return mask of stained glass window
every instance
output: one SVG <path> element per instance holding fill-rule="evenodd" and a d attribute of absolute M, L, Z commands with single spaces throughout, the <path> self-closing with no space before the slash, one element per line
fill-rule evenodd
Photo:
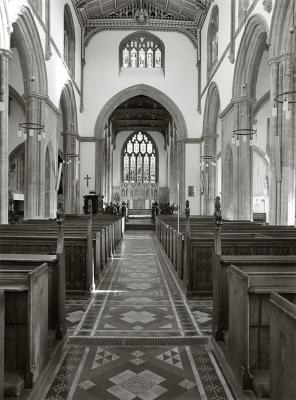
<path fill-rule="evenodd" d="M 133 134 L 127 141 L 123 151 L 123 182 L 156 182 L 157 180 L 156 173 L 157 175 L 157 158 L 156 149 L 152 139 L 148 135 L 141 132 Z"/>
<path fill-rule="evenodd" d="M 121 67 L 126 68 L 163 68 L 164 50 L 164 46 L 158 38 L 151 34 L 146 32 L 145 35 L 142 33 L 137 33 L 130 35 L 121 43 L 120 47 Z"/>

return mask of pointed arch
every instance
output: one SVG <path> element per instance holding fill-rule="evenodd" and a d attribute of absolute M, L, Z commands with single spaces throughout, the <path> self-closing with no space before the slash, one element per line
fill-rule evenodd
<path fill-rule="evenodd" d="M 288 50 L 287 46 L 289 45 L 287 38 L 289 37 L 289 31 L 294 22 L 292 22 L 293 16 L 293 1 L 287 0 L 283 0 L 279 1 L 276 1 L 274 5 L 273 14 L 271 23 L 270 34 L 270 57 L 273 58 L 285 54 Z"/>
<path fill-rule="evenodd" d="M 205 104 L 205 108 L 203 124 L 203 135 L 205 136 L 211 134 L 216 134 L 217 128 L 218 116 L 220 112 L 220 96 L 218 88 L 216 82 L 211 82 L 208 90 Z"/>
<path fill-rule="evenodd" d="M 151 86 L 143 84 L 139 84 L 125 89 L 113 96 L 105 105 L 100 112 L 97 119 L 95 126 L 95 130 L 94 135 L 99 139 L 104 139 L 104 129 L 108 122 L 108 118 L 117 107 L 125 101 L 131 98 L 136 96 L 143 95 L 151 98 L 155 100 L 161 104 L 171 115 L 173 119 L 177 129 L 177 135 L 178 139 L 183 139 L 187 138 L 187 128 L 185 120 L 183 115 L 177 105 L 165 94 L 159 90 Z"/>
<path fill-rule="evenodd" d="M 256 86 L 258 73 L 263 52 L 267 47 L 267 39 L 269 36 L 269 31 L 267 23 L 263 16 L 256 14 L 251 16 L 247 23 L 246 30 L 242 37 L 237 57 L 234 74 L 233 85 L 233 98 L 239 98 L 242 96 L 255 97 L 256 91 Z M 246 90 L 243 88 L 245 77 L 248 84 Z"/>
<path fill-rule="evenodd" d="M 77 110 L 75 96 L 72 84 L 69 80 L 65 85 L 61 93 L 60 102 L 60 108 L 62 112 L 63 136 L 63 154 L 69 154 L 76 155 L 79 150 L 77 147 L 78 126 L 77 121 Z M 63 189 L 64 187 L 65 209 L 66 213 L 76 213 L 79 196 L 79 189 L 78 182 L 76 178 L 77 162 L 77 157 L 66 160 L 64 161 L 72 161 L 65 164 L 64 175 L 64 182 Z"/>
<path fill-rule="evenodd" d="M 61 93 L 60 104 L 62 112 L 63 120 L 63 131 L 66 132 L 77 133 L 78 129 L 77 116 L 77 109 L 75 96 L 73 86 L 71 81 L 67 81 Z"/>
<path fill-rule="evenodd" d="M 48 90 L 46 69 L 44 56 L 41 42 L 37 28 L 32 14 L 29 8 L 23 6 L 17 20 L 13 24 L 13 32 L 12 36 L 13 44 L 16 47 L 20 57 L 22 71 L 23 75 L 25 94 L 32 92 L 35 92 L 39 94 L 47 95 Z"/>

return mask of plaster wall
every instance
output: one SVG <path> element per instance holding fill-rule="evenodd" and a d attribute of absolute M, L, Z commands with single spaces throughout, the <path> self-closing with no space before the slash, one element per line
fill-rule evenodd
<path fill-rule="evenodd" d="M 9 85 L 11 85 L 19 94 L 21 97 L 24 93 L 24 87 L 23 78 L 20 61 L 18 52 L 15 47 L 12 50 L 12 57 L 10 61 L 9 62 Z"/>
<path fill-rule="evenodd" d="M 10 114 L 9 118 L 8 137 L 8 154 L 9 154 L 20 144 L 25 140 L 23 138 L 19 138 L 18 135 L 19 123 L 21 123 L 25 121 L 25 116 L 24 111 L 17 101 L 13 98 L 10 102 Z"/>
<path fill-rule="evenodd" d="M 190 200 L 190 205 L 191 215 L 199 215 L 201 210 L 200 209 L 200 167 L 199 163 L 200 155 L 200 144 L 187 144 L 185 147 L 185 168 L 186 172 L 185 179 L 185 200 Z M 188 186 L 197 186 L 197 197 L 188 197 Z M 184 213 L 184 210 L 181 210 L 181 213 Z"/>
<path fill-rule="evenodd" d="M 112 31 L 110 32 L 101 32 L 92 38 L 86 50 L 86 58 L 84 92 L 84 98 L 85 110 L 80 118 L 81 128 L 81 135 L 93 136 L 96 120 L 102 108 L 108 100 L 122 90 L 135 85 L 144 84 L 154 87 L 163 92 L 176 103 L 185 119 L 188 131 L 188 136 L 193 137 L 197 135 L 197 83 L 196 50 L 190 41 L 183 35 L 176 33 L 157 32 L 156 34 L 165 44 L 165 73 L 160 70 L 119 70 L 119 44 L 131 31 Z"/>
<path fill-rule="evenodd" d="M 81 142 L 80 145 L 80 191 L 81 211 L 83 206 L 83 196 L 87 194 L 91 191 L 95 191 L 95 173 L 96 175 L 95 166 L 95 142 Z M 87 182 L 84 178 L 88 174 L 91 178 L 88 182 L 88 188 L 87 186 Z"/>

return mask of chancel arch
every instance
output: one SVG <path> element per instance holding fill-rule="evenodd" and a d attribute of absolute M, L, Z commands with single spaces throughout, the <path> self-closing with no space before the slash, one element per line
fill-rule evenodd
<path fill-rule="evenodd" d="M 97 140 L 96 155 L 96 160 L 97 172 L 106 151 L 104 151 L 106 140 L 110 134 L 110 129 L 114 132 L 114 124 L 110 125 L 112 113 L 126 102 L 139 96 L 143 96 L 153 102 L 154 101 L 164 109 L 161 111 L 169 115 L 165 117 L 165 127 L 161 123 L 160 129 L 165 131 L 165 138 L 163 146 L 166 146 L 170 141 L 170 136 L 173 132 L 173 136 L 175 144 L 175 150 L 173 162 L 175 166 L 170 169 L 175 171 L 174 187 L 168 186 L 169 194 L 161 192 L 160 198 L 165 199 L 169 197 L 172 201 L 177 201 L 177 182 L 180 181 L 180 194 L 181 204 L 185 206 L 185 149 L 184 142 L 187 136 L 187 127 L 183 116 L 177 105 L 165 94 L 159 90 L 150 86 L 142 84 L 130 87 L 120 92 L 108 101 L 102 109 L 97 119 L 95 127 L 95 136 Z M 98 171 L 96 174 L 96 191 L 99 193 L 106 192 L 111 200 L 110 189 L 105 191 L 104 186 L 106 184 L 105 173 L 100 175 Z M 149 131 L 159 131 L 156 127 L 150 126 L 149 130 L 146 126 L 141 126 L 141 129 L 145 128 Z M 106 185 L 110 188 L 111 184 Z M 109 163 L 106 157 L 106 163 Z"/>

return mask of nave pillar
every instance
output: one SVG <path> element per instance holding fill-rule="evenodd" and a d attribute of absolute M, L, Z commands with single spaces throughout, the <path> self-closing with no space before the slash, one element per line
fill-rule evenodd
<path fill-rule="evenodd" d="M 238 199 L 237 197 L 238 205 L 238 212 L 237 219 L 250 220 L 253 218 L 252 211 L 252 147 L 250 141 L 250 136 L 244 135 L 236 139 L 236 143 L 239 139 L 239 146 L 236 146 L 236 150 L 238 154 L 238 163 L 236 167 L 238 168 L 238 176 L 237 189 Z M 235 109 L 235 129 L 246 129 L 246 131 L 242 131 L 242 133 L 246 133 L 253 128 L 252 117 L 252 106 L 255 100 L 244 96 L 243 98 L 236 100 Z"/>
<path fill-rule="evenodd" d="M 8 63 L 11 57 L 10 50 L 0 49 L 0 224 L 8 224 L 8 156 Z"/>
<path fill-rule="evenodd" d="M 203 173 L 204 183 L 203 206 L 203 215 L 212 215 L 213 211 L 216 194 L 216 167 L 215 163 L 216 159 L 216 137 L 218 136 L 211 132 L 209 132 L 204 136 L 203 149 L 203 155 L 209 158 L 201 162 L 201 166 Z M 212 161 L 210 158 L 211 156 L 215 157 Z"/>
<path fill-rule="evenodd" d="M 285 68 L 286 60 L 282 58 L 271 60 L 271 96 L 273 109 L 272 113 L 270 134 L 271 138 L 270 160 L 271 164 L 270 169 L 270 224 L 287 225 L 295 224 L 295 159 L 296 149 L 294 133 L 293 133 L 296 120 L 295 117 L 295 110 L 294 105 L 290 103 L 286 112 L 282 103 L 278 103 L 274 101 L 274 97 L 284 92 L 294 90 L 293 77 L 290 77 L 285 74 Z M 283 96 L 278 100 L 285 100 Z"/>
<path fill-rule="evenodd" d="M 24 219 L 44 218 L 44 185 L 45 181 L 44 177 L 45 169 L 45 158 L 44 139 L 38 140 L 38 136 L 41 135 L 41 130 L 25 129 L 24 131 L 27 135 L 25 146 L 25 186 Z M 31 123 L 44 125 L 43 96 L 37 94 L 33 92 L 25 94 L 26 106 L 26 123 Z"/>
<path fill-rule="evenodd" d="M 98 139 L 96 142 L 96 173 L 95 171 L 96 183 L 95 187 L 96 189 L 96 193 L 104 196 L 104 202 L 106 201 L 105 184 L 105 139 Z"/>
<path fill-rule="evenodd" d="M 225 218 L 232 219 L 237 219 L 252 220 L 252 148 L 250 145 L 250 138 L 247 136 L 240 136 L 238 140 L 234 134 L 234 130 L 243 129 L 253 129 L 252 118 L 252 107 L 255 100 L 246 96 L 238 99 L 234 99 L 224 111 L 220 115 L 222 126 L 222 201 Z M 231 144 L 233 136 L 235 139 L 235 144 Z"/>
<path fill-rule="evenodd" d="M 64 176 L 64 208 L 66 214 L 75 214 L 77 210 L 76 205 L 77 186 L 76 175 L 77 159 L 76 155 L 77 151 L 76 146 L 76 133 L 72 132 L 63 132 L 64 144 L 65 153 Z"/>

